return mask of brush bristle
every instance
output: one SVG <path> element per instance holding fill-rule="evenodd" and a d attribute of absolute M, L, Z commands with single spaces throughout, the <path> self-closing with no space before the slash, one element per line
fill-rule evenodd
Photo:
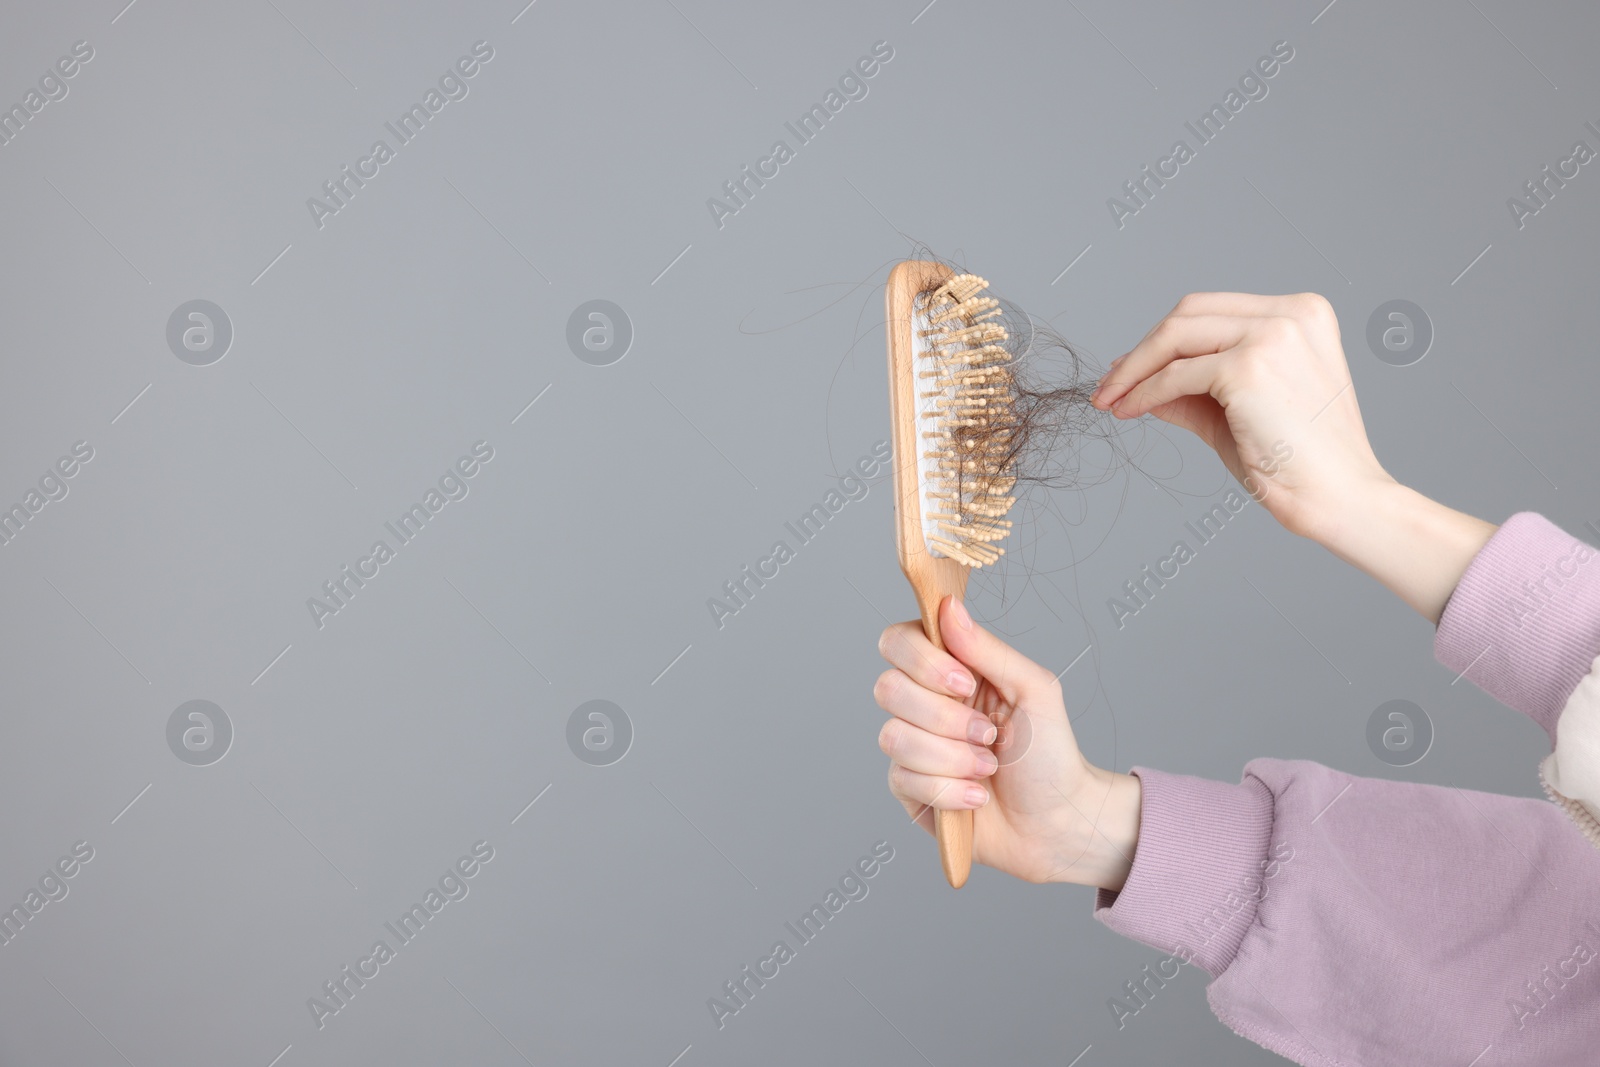
<path fill-rule="evenodd" d="M 1015 500 L 1011 494 L 1016 482 L 1013 438 L 1017 422 L 1013 406 L 1015 388 L 999 300 L 980 294 L 989 286 L 985 278 L 961 273 L 917 298 L 913 325 L 918 418 L 919 478 L 924 537 L 930 552 L 975 568 L 995 563 L 1005 551 L 994 544 L 1008 534 L 1011 523 L 1003 517 Z"/>

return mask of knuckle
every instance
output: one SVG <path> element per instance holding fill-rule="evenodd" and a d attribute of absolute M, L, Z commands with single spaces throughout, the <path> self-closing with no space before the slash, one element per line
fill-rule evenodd
<path fill-rule="evenodd" d="M 1197 313 L 1204 300 L 1204 294 L 1196 292 L 1191 292 L 1180 298 L 1173 310 L 1172 315 L 1192 315 Z"/>
<path fill-rule="evenodd" d="M 1272 360 L 1271 349 L 1260 346 L 1253 346 L 1241 351 L 1232 368 L 1229 384 L 1233 390 L 1244 393 L 1256 392 L 1265 385 L 1271 373 L 1270 367 Z"/>
<path fill-rule="evenodd" d="M 1294 294 L 1292 300 L 1296 315 L 1306 321 L 1320 326 L 1336 320 L 1332 304 L 1321 294 L 1309 292 Z"/>
<path fill-rule="evenodd" d="M 1279 348 L 1301 340 L 1303 336 L 1299 322 L 1289 316 L 1276 316 L 1264 319 L 1259 328 L 1259 335 L 1264 342 L 1274 348 Z"/>
<path fill-rule="evenodd" d="M 898 719 L 890 719 L 880 730 L 878 741 L 880 750 L 892 759 L 904 748 L 905 732 L 903 726 Z"/>
<path fill-rule="evenodd" d="M 967 740 L 968 727 L 974 713 L 971 709 L 965 706 L 947 708 L 939 714 L 938 735 L 952 739 Z"/>
<path fill-rule="evenodd" d="M 880 707 L 887 709 L 899 687 L 899 679 L 903 676 L 898 669 L 891 669 L 880 674 L 873 687 L 874 698 Z"/>
<path fill-rule="evenodd" d="M 885 659 L 889 659 L 889 651 L 891 647 L 895 633 L 893 626 L 884 629 L 881 633 L 878 641 L 877 648 L 881 657 Z"/>

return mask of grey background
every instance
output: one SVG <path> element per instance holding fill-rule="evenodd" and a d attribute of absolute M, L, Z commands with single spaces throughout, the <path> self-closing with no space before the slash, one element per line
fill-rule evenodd
<path fill-rule="evenodd" d="M 1210 1018 L 1200 975 L 1188 971 L 1119 1032 L 1105 1001 L 1159 955 L 1093 922 L 1087 889 L 1030 887 L 983 869 L 957 894 L 885 788 L 872 686 L 878 630 L 915 609 L 894 561 L 887 487 L 851 504 L 720 632 L 704 606 L 887 431 L 879 284 L 915 239 L 990 276 L 997 290 L 1108 362 L 1189 290 L 1321 291 L 1336 304 L 1370 435 L 1392 473 L 1429 494 L 1493 521 L 1532 508 L 1574 531 L 1599 516 L 1593 415 L 1597 177 L 1587 168 L 1519 232 L 1504 202 L 1600 120 L 1593 8 L 1472 2 L 1199 5 L 820 3 L 759 7 L 711 0 L 416 4 L 114 0 L 5 12 L 0 99 L 11 103 L 80 38 L 96 56 L 0 155 L 6 379 L 0 394 L 0 495 L 8 506 L 78 439 L 96 456 L 0 555 L 5 613 L 0 898 L 13 902 L 78 839 L 96 856 L 0 955 L 0 1062 L 107 1064 L 702 1064 L 1279 1062 Z M 1311 758 L 1359 774 L 1534 795 L 1543 734 L 1432 662 L 1429 627 L 1378 587 L 1250 508 L 1119 633 L 1104 603 L 1226 490 L 1226 474 L 1198 442 L 1151 428 L 1124 437 L 1141 462 L 1092 489 L 1036 498 L 1021 569 L 974 590 L 973 612 L 1057 669 L 1092 648 L 1063 678 L 1085 752 L 1104 766 L 1146 765 L 1229 780 L 1255 755 Z M 480 838 L 496 849 L 470 889 L 319 1032 L 305 1003 Z M 1257 100 L 1120 231 L 1105 203 L 1280 39 L 1296 52 Z M 480 438 L 496 458 L 321 631 L 304 605 Z M 895 49 L 869 88 L 719 230 L 704 205 L 880 39 Z M 720 1032 L 705 1004 L 880 839 L 896 858 Z M 304 205 L 480 39 L 494 60 L 322 230 Z M 1415 300 L 1433 319 L 1433 350 L 1411 367 L 1385 366 L 1364 345 L 1366 316 L 1389 299 Z M 1366 748 L 1367 717 L 1389 699 L 1414 700 L 1434 722 L 1432 750 L 1414 767 L 1389 768 Z M 591 367 L 566 348 L 567 316 L 592 298 L 622 305 L 636 336 L 620 363 Z M 172 309 L 201 297 L 227 310 L 235 339 L 220 363 L 191 367 L 165 346 Z M 636 733 L 626 759 L 591 767 L 567 748 L 567 716 L 593 698 L 625 708 Z M 167 717 L 192 698 L 225 708 L 236 734 L 224 760 L 191 767 L 166 747 Z"/>

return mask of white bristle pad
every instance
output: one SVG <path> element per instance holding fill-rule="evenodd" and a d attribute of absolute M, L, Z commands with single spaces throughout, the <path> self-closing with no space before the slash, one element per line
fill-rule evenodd
<path fill-rule="evenodd" d="M 928 455 L 930 442 L 922 436 L 924 431 L 932 427 L 938 415 L 937 404 L 942 399 L 955 397 L 956 386 L 935 387 L 936 379 L 919 379 L 916 373 L 933 365 L 928 356 L 933 346 L 923 332 L 931 328 L 927 308 L 931 295 L 923 292 L 915 298 L 912 325 L 913 377 L 916 406 L 916 442 L 919 508 L 925 547 L 930 554 L 938 558 L 946 556 L 930 538 L 941 534 L 937 520 L 929 517 L 930 513 L 938 510 L 941 502 L 932 500 L 927 495 L 932 478 L 938 474 L 937 460 Z"/>

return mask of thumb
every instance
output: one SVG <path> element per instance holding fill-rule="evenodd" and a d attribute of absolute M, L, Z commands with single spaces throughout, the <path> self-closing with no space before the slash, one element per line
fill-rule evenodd
<path fill-rule="evenodd" d="M 1044 695 L 1057 685 L 1057 680 L 1047 669 L 1024 656 L 974 622 L 961 601 L 952 595 L 940 605 L 940 632 L 948 652 L 989 682 L 1008 703 L 1021 704 L 1030 696 Z"/>

